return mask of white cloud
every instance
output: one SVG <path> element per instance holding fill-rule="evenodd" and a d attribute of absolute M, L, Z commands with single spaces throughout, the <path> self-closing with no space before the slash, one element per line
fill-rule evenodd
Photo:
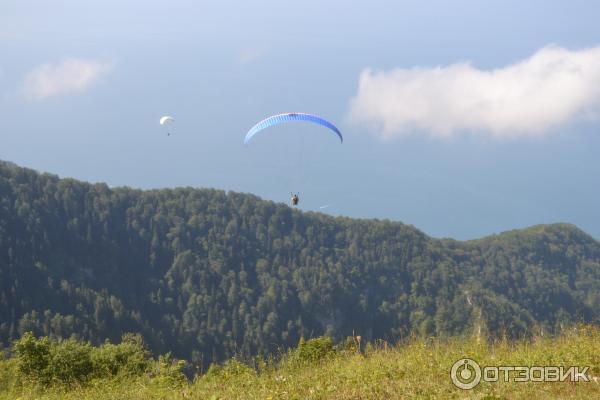
<path fill-rule="evenodd" d="M 56 64 L 47 63 L 37 67 L 27 74 L 23 83 L 22 89 L 24 94 L 29 98 L 40 99 L 56 95 L 83 92 L 97 81 L 104 75 L 112 70 L 114 63 L 70 58 Z"/>
<path fill-rule="evenodd" d="M 483 132 L 498 136 L 541 135 L 547 133 L 551 127 L 585 115 L 590 115 L 597 111 L 600 104 L 600 46 L 574 52 L 554 45 L 539 50 L 529 58 L 505 67 L 491 70 L 480 70 L 467 63 L 461 63 L 431 68 L 396 69 L 386 72 L 367 69 L 361 73 L 357 95 L 351 100 L 350 121 L 375 126 L 385 138 L 416 132 L 426 132 L 433 136 L 449 136 L 462 132 Z"/>

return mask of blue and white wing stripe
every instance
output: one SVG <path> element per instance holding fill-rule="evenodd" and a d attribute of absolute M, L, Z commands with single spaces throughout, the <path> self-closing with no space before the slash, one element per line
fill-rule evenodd
<path fill-rule="evenodd" d="M 337 135 L 342 143 L 343 139 L 341 132 L 337 128 L 337 127 L 330 122 L 316 115 L 304 113 L 285 113 L 271 116 L 259 122 L 250 129 L 246 135 L 243 143 L 246 144 L 259 132 L 271 126 L 291 121 L 305 121 L 315 123 L 323 126 L 329 129 Z"/>

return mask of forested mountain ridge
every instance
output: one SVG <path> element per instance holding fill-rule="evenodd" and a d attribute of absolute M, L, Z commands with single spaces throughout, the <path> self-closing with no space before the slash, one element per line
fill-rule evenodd
<path fill-rule="evenodd" d="M 98 342 L 108 338 L 115 340 L 124 332 L 140 332 L 155 352 L 173 351 L 175 355 L 206 363 L 239 354 L 258 354 L 297 343 L 301 335 L 312 336 L 328 333 L 338 338 L 354 333 L 369 339 L 394 339 L 413 333 L 425 335 L 470 334 L 475 331 L 485 335 L 526 335 L 534 330 L 552 331 L 564 324 L 579 321 L 596 322 L 600 313 L 600 243 L 575 227 L 564 224 L 539 226 L 466 242 L 433 239 L 414 228 L 397 222 L 353 219 L 300 211 L 249 195 L 216 190 L 184 188 L 143 191 L 65 179 L 0 162 L 0 341 L 5 345 L 27 331 L 53 336 L 73 336 Z"/>

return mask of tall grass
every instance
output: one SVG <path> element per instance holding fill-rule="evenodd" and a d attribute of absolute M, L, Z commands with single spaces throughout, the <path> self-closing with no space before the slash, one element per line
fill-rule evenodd
<path fill-rule="evenodd" d="M 503 340 L 492 343 L 483 343 L 474 339 L 413 339 L 396 347 L 383 344 L 363 346 L 360 352 L 357 347 L 347 345 L 332 351 L 326 339 L 313 346 L 308 342 L 296 349 L 287 353 L 277 362 L 260 362 L 252 367 L 235 360 L 210 368 L 208 372 L 187 383 L 179 380 L 157 379 L 157 375 L 147 374 L 90 381 L 84 385 L 56 386 L 45 388 L 23 385 L 16 378 L 16 365 L 14 359 L 3 361 L 0 373 L 0 399 L 27 398 L 54 399 L 278 399 L 408 399 L 416 398 L 443 399 L 600 399 L 600 329 L 591 327 L 577 327 L 556 338 L 537 337 L 532 340 L 512 341 Z M 450 380 L 450 368 L 456 361 L 466 357 L 476 360 L 480 365 L 503 366 L 588 366 L 591 382 L 514 382 L 480 383 L 476 388 L 467 391 L 456 388 Z"/>

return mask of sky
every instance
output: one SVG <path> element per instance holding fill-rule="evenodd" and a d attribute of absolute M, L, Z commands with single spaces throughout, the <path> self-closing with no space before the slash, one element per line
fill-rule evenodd
<path fill-rule="evenodd" d="M 571 222 L 598 239 L 600 235 L 600 30 L 600 6 L 587 1 L 316 1 L 124 1 L 0 0 L 0 159 L 64 177 L 136 188 L 205 187 L 252 193 L 269 200 L 288 203 L 291 192 L 300 192 L 300 209 L 353 217 L 388 219 L 410 224 L 432 236 L 465 240 L 541 223 Z M 335 123 L 345 136 L 343 145 L 322 127 L 300 122 L 269 128 L 244 147 L 243 138 L 250 127 L 269 115 L 290 111 L 315 113 Z M 158 122 L 162 115 L 173 115 L 175 123 L 161 127 Z"/>

